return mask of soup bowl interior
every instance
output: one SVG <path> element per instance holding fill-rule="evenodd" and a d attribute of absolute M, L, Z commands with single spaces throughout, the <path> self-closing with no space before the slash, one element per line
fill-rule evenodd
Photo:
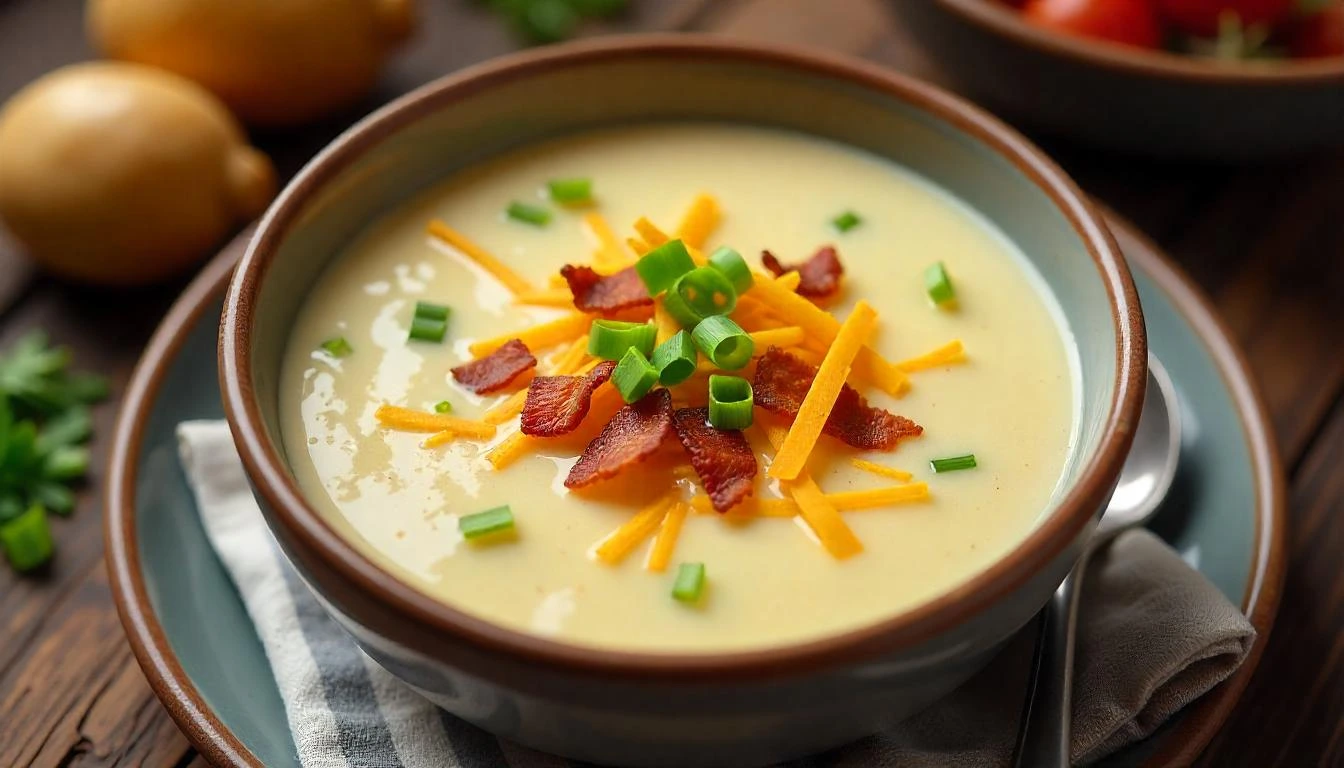
<path fill-rule="evenodd" d="M 743 718 L 698 723 L 704 743 L 671 747 L 656 763 L 771 759 L 835 745 L 879 726 L 855 712 L 881 695 L 884 718 L 916 710 L 962 681 L 1041 606 L 1070 565 L 1119 472 L 1141 401 L 1145 356 L 1141 317 L 1130 277 L 1107 233 L 1066 178 L 1016 134 L 953 98 L 870 67 L 782 50 L 752 48 L 695 38 L 640 38 L 546 50 L 467 70 L 395 102 L 340 137 L 298 176 L 265 218 L 229 290 L 221 336 L 221 385 L 241 454 L 276 538 L 320 598 L 376 659 L 456 713 L 532 745 L 589 759 L 649 762 L 647 746 L 690 706 L 727 708 Z M 352 548 L 302 498 L 286 467 L 280 435 L 279 380 L 286 343 L 307 288 L 366 224 L 447 175 L 512 148 L 584 129 L 648 122 L 692 120 L 770 126 L 832 139 L 890 159 L 928 178 L 987 217 L 1026 253 L 1059 303 L 1078 351 L 1078 426 L 1056 503 L 1008 557 L 947 595 L 876 627 L 799 646 L 720 655 L 641 654 L 588 650 L 488 625 L 404 586 Z M 769 718 L 759 710 L 768 687 L 803 682 L 816 694 L 808 700 L 776 689 Z M 566 705 L 566 723 L 557 726 L 552 705 Z M 829 705 L 825 720 L 807 719 Z"/>

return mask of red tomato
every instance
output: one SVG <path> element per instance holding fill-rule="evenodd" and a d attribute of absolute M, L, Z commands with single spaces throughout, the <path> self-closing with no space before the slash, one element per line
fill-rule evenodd
<path fill-rule="evenodd" d="M 1244 25 L 1261 24 L 1272 26 L 1284 20 L 1293 11 L 1295 0 L 1155 0 L 1161 18 L 1171 25 L 1185 32 L 1201 36 L 1214 37 L 1218 34 L 1220 16 L 1227 11 L 1234 11 Z"/>
<path fill-rule="evenodd" d="M 1028 0 L 1023 10 L 1024 17 L 1028 22 L 1049 29 L 1085 37 L 1107 40 L 1147 48 L 1158 48 L 1161 42 L 1161 31 L 1158 20 L 1149 0 Z"/>
<path fill-rule="evenodd" d="M 1289 37 L 1289 44 L 1293 57 L 1314 58 L 1344 56 L 1344 3 L 1337 3 L 1298 22 L 1293 28 Z"/>

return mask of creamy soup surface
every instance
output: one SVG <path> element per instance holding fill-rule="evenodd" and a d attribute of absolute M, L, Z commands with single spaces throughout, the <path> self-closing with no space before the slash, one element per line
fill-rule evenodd
<path fill-rule="evenodd" d="M 749 127 L 671 123 L 578 135 L 517 151 L 457 175 L 372 225 L 322 274 L 296 321 L 282 376 L 283 442 L 300 487 L 333 524 L 369 556 L 431 596 L 495 623 L 573 643 L 640 651 L 721 651 L 788 644 L 861 627 L 926 602 L 983 570 L 1024 538 L 1051 504 L 1065 464 L 1076 411 L 1074 353 L 1058 312 L 1019 252 L 987 222 L 934 185 L 889 161 L 813 137 Z M 568 492 L 563 479 L 599 423 L 495 472 L 481 454 L 518 429 L 515 417 L 490 441 L 461 440 L 431 450 L 420 446 L 426 435 L 384 430 L 373 416 L 383 402 L 427 411 L 446 398 L 458 417 L 477 418 L 506 394 L 478 397 L 456 385 L 448 369 L 469 360 L 468 343 L 556 317 L 562 310 L 518 306 L 505 286 L 460 254 L 425 235 L 427 221 L 440 218 L 542 288 L 564 263 L 591 263 L 595 244 L 578 211 L 561 209 L 540 197 L 547 179 L 591 177 L 597 209 L 622 239 L 641 215 L 672 232 L 697 192 L 717 196 L 724 218 L 706 246 L 732 245 L 759 268 L 758 253 L 768 248 L 786 263 L 801 261 L 825 243 L 837 246 L 846 271 L 841 297 L 829 309 L 842 319 L 861 297 L 880 313 L 874 349 L 892 361 L 913 357 L 958 338 L 965 343 L 967 362 L 911 374 L 913 388 L 899 401 L 865 387 L 871 403 L 913 419 L 926 430 L 889 453 L 862 453 L 823 435 L 807 467 L 825 493 L 889 486 L 898 482 L 852 467 L 855 456 L 909 471 L 930 487 L 930 500 L 841 513 L 866 549 L 845 561 L 830 558 L 801 519 L 689 514 L 666 573 L 643 568 L 651 538 L 615 567 L 595 560 L 590 549 L 673 481 L 671 472 L 633 470 L 616 482 Z M 512 507 L 517 538 L 485 545 L 464 542 L 457 519 L 501 505 Z M 407 341 L 407 331 L 417 299 L 453 308 L 444 344 Z M 704 562 L 708 588 L 698 604 L 688 606 L 670 597 L 677 563 Z M 941 260 L 956 283 L 957 310 L 935 309 L 924 291 L 923 269 Z M 535 227 L 502 216 L 513 199 L 544 205 L 555 212 L 549 226 Z M 974 470 L 933 474 L 928 460 L 970 453 L 979 461 Z M 317 349 L 334 335 L 346 337 L 354 352 L 338 361 Z M 839 234 L 829 222 L 846 209 L 861 215 L 862 225 Z M 768 454 L 757 477 L 757 497 L 779 497 L 779 486 L 764 475 Z M 544 373 L 562 347 L 534 351 Z"/>

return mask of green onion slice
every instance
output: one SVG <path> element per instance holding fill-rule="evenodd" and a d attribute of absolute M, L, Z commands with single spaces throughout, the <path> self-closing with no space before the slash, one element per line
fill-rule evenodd
<path fill-rule="evenodd" d="M 674 239 L 650 250 L 635 263 L 636 270 L 649 292 L 650 296 L 656 296 L 671 287 L 679 278 L 695 269 L 695 264 L 681 239 Z"/>
<path fill-rule="evenodd" d="M 549 223 L 551 219 L 551 213 L 542 207 L 515 201 L 510 203 L 506 211 L 508 217 L 517 221 L 540 227 Z"/>
<path fill-rule="evenodd" d="M 845 211 L 832 220 L 832 226 L 838 231 L 842 233 L 847 232 L 862 223 L 862 219 L 857 214 L 852 211 Z"/>
<path fill-rule="evenodd" d="M 555 202 L 568 205 L 588 203 L 592 198 L 592 184 L 589 178 L 581 177 L 550 180 L 547 185 L 550 198 Z"/>
<path fill-rule="evenodd" d="M 590 329 L 588 351 L 593 356 L 609 360 L 621 360 L 630 348 L 636 349 L 647 358 L 652 353 L 656 340 L 657 329 L 654 325 L 646 323 L 636 323 L 602 319 L 594 320 Z"/>
<path fill-rule="evenodd" d="M 937 305 L 942 305 L 955 299 L 955 292 L 949 276 L 942 262 L 938 262 L 927 268 L 924 275 L 926 290 L 931 300 Z"/>
<path fill-rule="evenodd" d="M 723 430 L 744 429 L 752 425 L 754 400 L 751 384 L 745 379 L 734 376 L 713 375 L 709 376 L 709 422 L 714 428 Z"/>
<path fill-rule="evenodd" d="M 639 350 L 631 347 L 627 351 L 613 371 L 611 381 L 626 403 L 634 403 L 645 396 L 659 380 L 659 372 Z"/>
<path fill-rule="evenodd" d="M 754 282 L 750 268 L 745 260 L 737 250 L 724 246 L 715 250 L 709 257 L 709 265 L 727 277 L 737 294 L 741 295 L 750 289 Z"/>
<path fill-rule="evenodd" d="M 459 528 L 465 539 L 472 540 L 514 530 L 514 519 L 513 514 L 509 506 L 505 505 L 474 514 L 464 516 L 459 519 Z"/>
<path fill-rule="evenodd" d="M 448 414 L 453 411 L 453 407 L 450 401 L 444 400 L 435 404 L 434 409 L 435 412 L 441 414 Z"/>
<path fill-rule="evenodd" d="M 697 325 L 692 332 L 692 339 L 698 349 L 717 367 L 724 370 L 736 370 L 745 366 L 750 360 L 754 351 L 754 343 L 748 334 L 732 320 L 723 316 L 712 316 L 706 318 Z"/>
<path fill-rule="evenodd" d="M 320 347 L 331 356 L 337 358 L 344 358 L 352 353 L 353 349 L 347 340 L 342 336 L 338 336 L 327 340 L 321 343 Z"/>
<path fill-rule="evenodd" d="M 682 563 L 679 567 L 672 591 L 673 598 L 683 603 L 692 603 L 699 600 L 703 592 L 705 584 L 705 567 L 703 563 Z"/>
<path fill-rule="evenodd" d="M 34 504 L 23 513 L 0 526 L 0 545 L 12 567 L 19 571 L 28 571 L 38 567 L 50 560 L 54 551 L 54 545 L 48 523 L 46 511 L 41 505 Z"/>
<path fill-rule="evenodd" d="M 706 318 L 713 316 L 726 315 L 732 312 L 736 306 L 737 293 L 728 277 L 714 267 L 699 267 L 684 274 L 671 286 L 664 298 L 664 308 L 685 327 L 693 327 Z"/>
<path fill-rule="evenodd" d="M 934 459 L 930 461 L 930 465 L 933 472 L 940 473 L 963 470 L 972 469 L 977 467 L 977 460 L 973 453 L 959 456 Z"/>
<path fill-rule="evenodd" d="M 659 381 L 666 386 L 673 386 L 686 380 L 695 372 L 699 355 L 689 332 L 682 330 L 655 348 L 651 361 L 658 372 Z"/>
<path fill-rule="evenodd" d="M 446 322 L 417 316 L 413 318 L 408 335 L 410 339 L 437 343 L 442 342 L 446 334 L 447 327 Z"/>
<path fill-rule="evenodd" d="M 414 310 L 414 317 L 436 320 L 443 322 L 447 322 L 451 311 L 448 306 L 422 301 L 417 301 Z"/>

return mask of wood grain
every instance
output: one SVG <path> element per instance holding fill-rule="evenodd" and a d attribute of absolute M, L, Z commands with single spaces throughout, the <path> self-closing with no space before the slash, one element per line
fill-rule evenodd
<path fill-rule="evenodd" d="M 1171 252 L 1214 297 L 1247 352 L 1265 390 L 1287 465 L 1293 467 L 1292 560 L 1284 606 L 1259 671 L 1232 722 L 1202 759 L 1210 766 L 1344 766 L 1344 571 L 1338 564 L 1344 538 L 1344 322 L 1340 322 L 1344 271 L 1344 154 L 1330 154 L 1253 168 L 1215 168 L 1102 155 L 1051 137 L 1036 137 L 1091 192 L 1134 221 Z M 20 579 L 0 568 L 0 766 L 204 766 L 150 694 L 124 642 L 106 589 L 97 494 L 86 491 L 74 516 L 53 522 L 61 554 L 41 577 Z M 584 29 L 585 34 L 627 29 L 694 28 L 753 39 L 802 43 L 860 56 L 936 81 L 938 74 L 883 0 L 826 0 L 764 0 L 636 0 L 632 16 Z M 119 393 L 143 343 L 180 284 L 138 293 L 98 294 L 37 277 L 13 243 L 0 234 L 0 348 L 35 326 L 73 347 L 80 365 L 107 372 Z M 393 61 L 377 93 L 344 114 L 302 131 L 254 136 L 288 176 L 342 128 L 375 106 L 439 75 L 510 49 L 515 43 L 491 15 L 466 0 L 422 1 L 425 20 L 420 37 Z M 0 101 L 46 70 L 91 56 L 80 30 L 81 0 L 0 0 Z M 114 407 L 99 407 L 95 457 L 100 460 Z"/>

